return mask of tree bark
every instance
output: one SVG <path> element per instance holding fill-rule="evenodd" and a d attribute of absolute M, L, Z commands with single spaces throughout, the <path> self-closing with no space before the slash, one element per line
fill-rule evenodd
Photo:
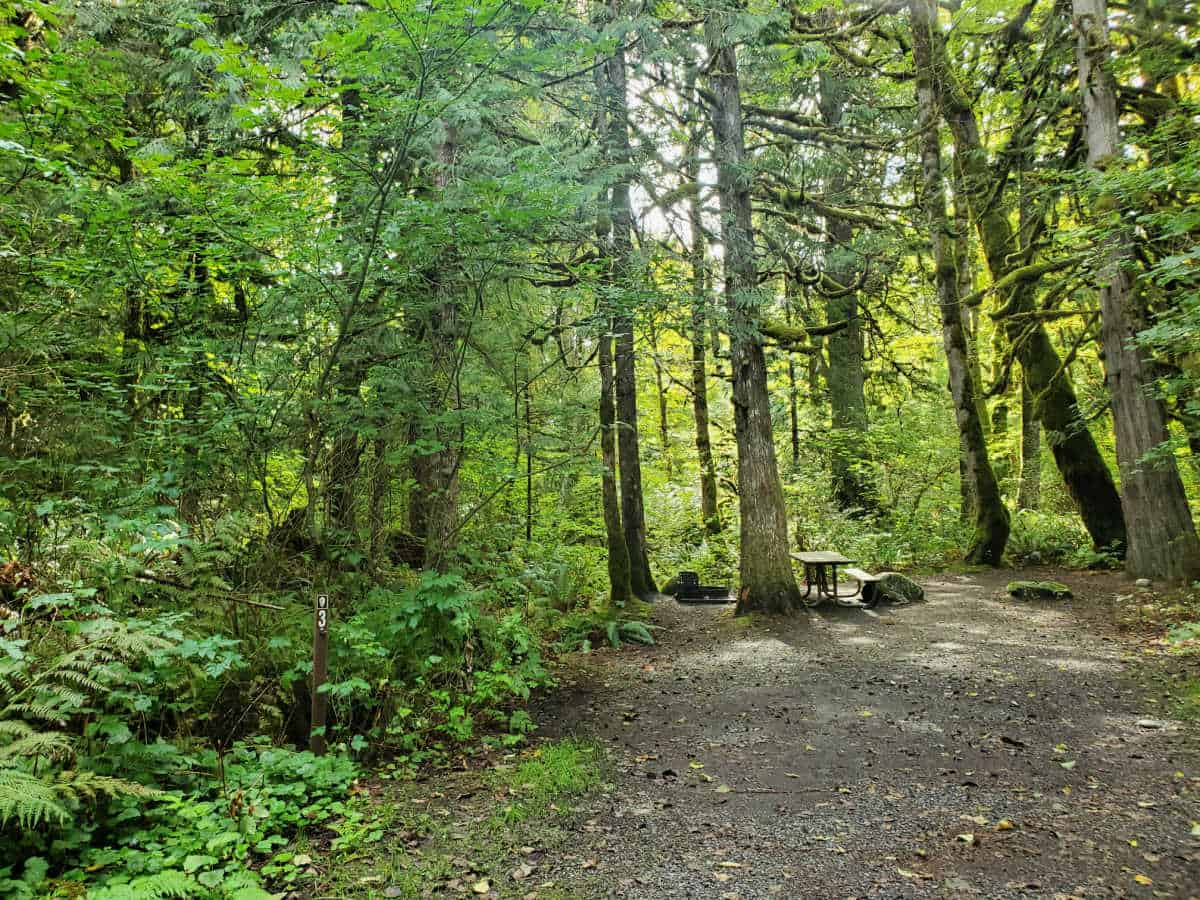
<path fill-rule="evenodd" d="M 1106 378 L 1110 389 L 1119 468 L 1124 496 L 1124 515 L 1128 538 L 1126 566 L 1130 575 L 1189 581 L 1200 576 L 1200 545 L 1174 457 L 1167 452 L 1152 461 L 1144 459 L 1168 439 L 1166 412 L 1162 402 L 1151 393 L 1155 377 L 1153 363 L 1135 342 L 1136 335 L 1148 325 L 1133 275 L 1136 236 L 1121 222 L 1126 220 L 1115 196 L 1101 192 L 1094 204 L 1097 217 L 1112 222 L 1103 246 L 1104 265 L 1099 293 Z M 1109 52 L 1106 0 L 1073 0 L 1080 84 L 1086 128 L 1089 165 L 1099 171 L 1120 164 L 1121 141 L 1116 84 L 1107 67 Z"/>
<path fill-rule="evenodd" d="M 334 434 L 325 470 L 325 494 L 328 524 L 325 535 L 345 550 L 357 543 L 356 486 L 364 447 L 360 434 L 362 415 L 361 387 L 369 366 L 367 346 L 369 339 L 365 334 L 359 341 L 347 341 L 341 346 L 338 370 L 333 380 Z M 344 85 L 339 96 L 341 118 L 341 144 L 344 152 L 355 153 L 361 151 L 362 109 L 360 91 Z M 341 230 L 340 241 L 343 247 L 352 247 L 358 238 L 357 230 L 361 226 L 359 204 L 353 179 L 347 178 L 340 183 L 336 200 L 336 217 Z M 341 324 L 344 330 L 352 328 L 360 319 L 349 309 Z M 348 278 L 351 267 L 347 261 L 343 277 Z"/>
<path fill-rule="evenodd" d="M 956 161 L 953 165 L 953 195 L 955 199 L 953 219 L 954 231 L 954 254 L 959 298 L 966 297 L 974 293 L 974 275 L 971 256 L 970 219 L 962 185 L 961 167 Z M 982 395 L 982 369 L 978 335 L 979 309 L 963 304 L 960 308 L 963 331 L 968 350 L 968 364 L 976 397 L 976 408 L 985 436 L 991 428 L 986 402 Z M 964 523 L 974 522 L 975 504 L 973 483 L 968 470 L 968 449 L 965 434 L 959 431 L 960 506 L 960 520 Z"/>
<path fill-rule="evenodd" d="M 722 221 L 727 303 L 730 321 L 731 365 L 738 460 L 738 492 L 741 517 L 739 614 L 751 611 L 785 612 L 795 608 L 800 599 L 788 551 L 786 513 L 773 439 L 765 357 L 757 325 L 757 275 L 754 254 L 750 178 L 747 170 L 736 50 L 725 29 L 730 17 L 725 9 L 711 11 L 705 25 L 705 38 L 710 57 L 711 112 Z"/>
<path fill-rule="evenodd" d="M 853 224 L 844 218 L 828 215 L 826 226 L 831 245 L 828 254 L 831 261 L 828 273 L 834 282 L 848 288 L 826 298 L 826 315 L 828 323 L 845 322 L 845 326 L 827 336 L 828 363 L 827 382 L 829 392 L 832 432 L 829 448 L 833 492 L 838 505 L 844 510 L 860 513 L 872 512 L 877 504 L 866 439 L 868 424 L 864 389 L 863 340 L 857 291 L 848 289 L 859 277 L 852 262 Z M 819 109 L 826 127 L 835 129 L 840 126 L 848 92 L 844 83 L 832 76 L 827 69 L 821 69 Z M 827 196 L 839 203 L 847 188 L 846 168 L 837 165 L 829 177 Z"/>
<path fill-rule="evenodd" d="M 1040 501 L 1040 483 L 1041 457 L 1040 453 L 1041 427 L 1035 415 L 1033 394 L 1023 376 L 1021 390 L 1021 465 L 1017 504 L 1017 509 L 1037 509 Z"/>
<path fill-rule="evenodd" d="M 531 384 L 527 381 L 524 386 L 523 391 L 525 430 L 525 540 L 528 545 L 532 540 L 534 509 L 534 479 L 533 474 L 535 449 L 533 441 Z"/>
<path fill-rule="evenodd" d="M 633 316 L 626 301 L 622 301 L 614 317 L 616 407 L 619 426 L 617 435 L 623 530 L 629 555 L 632 588 L 639 597 L 647 597 L 656 591 L 648 559 L 640 456 Z M 612 189 L 612 253 L 617 284 L 622 289 L 629 289 L 632 276 L 632 213 L 630 197 L 631 161 L 624 43 L 622 39 L 607 62 L 608 136 L 609 160 L 617 170 Z M 619 14 L 620 0 L 609 0 L 609 13 L 614 22 Z"/>
<path fill-rule="evenodd" d="M 792 469 L 799 469 L 800 451 L 799 403 L 799 394 L 794 355 L 788 351 L 787 357 L 789 421 Z M 785 323 L 790 327 L 793 322 L 793 314 L 795 283 L 793 278 L 787 276 L 785 286 Z"/>
<path fill-rule="evenodd" d="M 717 481 L 710 436 L 707 384 L 706 338 L 709 296 L 706 234 L 703 221 L 700 188 L 700 149 L 705 129 L 702 124 L 702 111 L 695 93 L 697 73 L 695 64 L 689 64 L 686 75 L 686 90 L 689 109 L 693 122 L 685 159 L 685 176 L 694 188 L 688 205 L 688 217 L 691 240 L 689 259 L 691 274 L 691 322 L 690 335 L 692 358 L 692 401 L 696 446 L 700 475 L 701 517 L 704 528 L 711 535 L 723 530 L 718 509 Z"/>
<path fill-rule="evenodd" d="M 664 378 L 664 367 L 659 354 L 659 349 L 656 332 L 652 326 L 650 332 L 651 351 L 655 378 L 659 432 L 659 437 L 663 462 L 666 473 L 670 478 L 673 470 L 670 451 L 669 425 L 668 416 L 668 393 Z"/>
<path fill-rule="evenodd" d="M 388 439 L 381 436 L 372 441 L 373 452 L 368 515 L 369 537 L 369 562 L 372 570 L 378 572 L 383 566 L 386 555 L 387 522 L 386 509 L 391 483 L 392 470 L 386 459 L 388 448 Z"/>
<path fill-rule="evenodd" d="M 966 555 L 967 563 L 1000 565 L 1009 532 L 1009 519 L 990 462 L 985 438 L 976 403 L 968 349 L 963 327 L 952 231 L 946 212 L 940 141 L 940 121 L 934 88 L 932 47 L 937 11 L 935 0 L 911 0 L 914 57 L 917 77 L 917 94 L 922 150 L 923 188 L 922 202 L 929 225 L 940 314 L 958 428 L 963 438 L 966 474 L 974 501 L 974 534 Z"/>
<path fill-rule="evenodd" d="M 458 321 L 460 288 L 455 280 L 453 248 L 448 248 L 442 255 L 432 276 L 433 305 L 424 324 L 428 360 L 426 402 L 432 421 L 417 424 L 421 438 L 437 449 L 413 457 L 413 474 L 421 497 L 423 531 L 413 533 L 425 540 L 425 568 L 443 572 L 451 566 L 458 521 L 459 466 L 462 441 L 461 426 L 453 421 L 460 406 L 459 387 Z M 451 185 L 458 150 L 455 128 L 444 120 L 439 123 L 444 133 L 435 149 L 436 171 L 435 184 L 443 191 Z"/>
<path fill-rule="evenodd" d="M 598 301 L 601 324 L 599 337 L 598 360 L 600 382 L 599 413 L 601 453 L 601 488 L 602 516 L 605 527 L 607 568 L 609 577 L 609 609 L 620 606 L 633 596 L 629 555 L 621 519 L 620 500 L 617 487 L 616 410 L 615 406 L 611 324 L 612 291 L 611 270 L 601 279 Z M 599 196 L 596 236 L 600 254 L 611 265 L 612 202 L 606 188 Z M 607 154 L 608 108 L 607 65 L 597 65 L 594 75 L 598 104 L 596 112 L 596 129 Z"/>
<path fill-rule="evenodd" d="M 1038 416 L 1044 425 L 1057 466 L 1096 547 L 1124 551 L 1126 535 L 1120 500 L 1111 474 L 1085 422 L 1080 419 L 1075 390 L 1043 324 L 1012 315 L 1034 311 L 1034 281 L 1022 281 L 1000 294 L 1001 305 L 1008 313 L 1001 322 L 1009 342 L 1013 346 L 1036 399 Z M 940 29 L 933 23 L 931 37 L 935 86 L 941 106 L 954 139 L 956 158 L 961 161 L 966 194 L 993 284 L 1021 266 L 1020 247 L 1013 230 L 1011 202 L 1002 195 L 997 196 L 974 111 L 953 75 Z"/>
<path fill-rule="evenodd" d="M 616 483 L 616 455 L 614 385 L 612 350 L 612 337 L 606 326 L 600 336 L 598 358 L 601 386 L 599 404 L 601 454 L 602 508 L 607 547 L 607 565 L 610 587 L 609 602 L 612 607 L 623 605 L 633 595 L 630 560 L 622 523 Z"/>

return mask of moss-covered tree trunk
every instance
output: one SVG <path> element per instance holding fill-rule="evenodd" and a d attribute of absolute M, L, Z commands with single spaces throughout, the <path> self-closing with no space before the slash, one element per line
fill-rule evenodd
<path fill-rule="evenodd" d="M 610 588 L 609 597 L 611 605 L 618 605 L 627 601 L 634 594 L 631 583 L 630 561 L 622 525 L 616 479 L 616 415 L 614 399 L 614 381 L 612 351 L 612 336 L 606 327 L 600 337 L 598 356 L 600 383 L 599 417 L 600 421 L 602 507 L 607 549 L 607 566 Z"/>
<path fill-rule="evenodd" d="M 789 425 L 791 456 L 791 463 L 794 470 L 799 468 L 800 451 L 799 390 L 794 355 L 790 350 L 787 355 Z M 793 324 L 794 310 L 796 303 L 796 280 L 787 276 L 785 283 L 785 322 L 790 328 Z"/>
<path fill-rule="evenodd" d="M 457 420 L 461 405 L 459 393 L 459 300 L 461 291 L 454 247 L 444 249 L 431 278 L 432 291 L 429 307 L 421 314 L 425 351 L 424 381 L 425 407 L 429 415 L 417 425 L 421 445 L 429 450 L 413 457 L 412 466 L 416 489 L 421 495 L 422 531 L 414 533 L 424 540 L 425 568 L 443 572 L 452 565 L 458 525 L 459 467 L 463 441 L 462 426 Z M 458 150 L 458 139 L 454 125 L 444 120 L 438 123 L 443 132 L 435 148 L 435 185 L 443 193 L 451 187 Z"/>
<path fill-rule="evenodd" d="M 1122 222 L 1127 221 L 1115 196 L 1102 192 L 1095 201 L 1095 213 L 1110 227 L 1103 248 L 1104 262 L 1099 289 L 1105 371 L 1111 397 L 1117 454 L 1124 497 L 1124 517 L 1128 535 L 1127 570 L 1135 576 L 1189 581 L 1200 576 L 1200 545 L 1173 454 L 1165 453 L 1146 459 L 1168 439 L 1165 407 L 1152 392 L 1155 377 L 1154 364 L 1134 339 L 1149 324 L 1135 283 L 1135 234 Z M 1073 0 L 1079 74 L 1086 128 L 1089 164 L 1098 171 L 1120 164 L 1121 140 L 1116 83 L 1108 68 L 1110 51 L 1106 0 Z"/>
<path fill-rule="evenodd" d="M 825 299 L 827 323 L 845 323 L 842 327 L 830 333 L 826 339 L 828 359 L 827 381 L 833 437 L 829 445 L 831 478 L 834 497 L 841 508 L 855 513 L 872 512 L 877 503 L 867 438 L 868 420 L 864 389 L 863 340 L 858 291 L 853 287 L 859 278 L 853 250 L 854 229 L 852 223 L 844 218 L 827 215 L 826 227 L 829 239 L 827 272 L 837 285 Z M 840 127 L 848 93 L 845 83 L 827 68 L 820 73 L 819 111 L 826 126 L 834 130 Z M 837 164 L 828 178 L 827 198 L 837 205 L 841 203 L 847 191 L 847 168 Z"/>
<path fill-rule="evenodd" d="M 1126 531 L 1119 497 L 1111 474 L 1085 422 L 1080 417 L 1074 387 L 1044 325 L 1028 316 L 1035 311 L 1035 282 L 1022 279 L 1001 293 L 999 299 L 1004 314 L 1000 323 L 1028 379 L 1057 466 L 1095 545 L 1123 551 L 1126 544 Z M 938 98 L 954 139 L 956 157 L 962 164 L 965 193 L 994 284 L 1021 266 L 1018 240 L 1012 225 L 1012 203 L 996 189 L 973 109 L 954 76 L 939 27 L 932 26 L 933 75 Z"/>
<path fill-rule="evenodd" d="M 737 612 L 760 611 L 784 612 L 796 608 L 800 599 L 788 552 L 786 513 L 773 439 L 765 355 L 757 325 L 758 282 L 754 255 L 750 178 L 745 150 L 742 113 L 736 52 L 727 30 L 732 18 L 730 9 L 711 10 L 704 30 L 710 57 L 708 72 L 711 90 L 714 155 L 718 177 L 731 348 L 730 354 L 738 461 L 738 484 L 740 519 L 740 594 Z"/>
<path fill-rule="evenodd" d="M 616 417 L 612 347 L 612 279 L 606 277 L 602 282 L 598 298 L 599 316 L 601 323 L 597 356 L 600 382 L 599 413 L 601 456 L 601 502 L 605 534 L 610 608 L 625 603 L 633 596 L 629 555 L 621 520 L 620 501 L 617 485 Z M 601 257 L 608 258 L 611 252 L 612 205 L 608 191 L 603 191 L 598 199 L 596 237 Z M 598 104 L 596 112 L 596 131 L 607 146 L 608 110 L 607 65 L 597 65 L 594 75 Z"/>
<path fill-rule="evenodd" d="M 694 64 L 688 64 L 685 87 L 691 121 L 689 139 L 685 156 L 685 174 L 692 192 L 688 204 L 688 221 L 690 233 L 689 261 L 691 277 L 691 311 L 690 334 L 692 365 L 692 405 L 695 428 L 695 442 L 700 475 L 701 519 L 707 533 L 719 533 L 722 529 L 718 508 L 717 479 L 710 438 L 706 336 L 708 331 L 709 305 L 707 243 L 702 213 L 700 173 L 700 151 L 706 129 L 703 124 L 703 112 L 696 94 L 697 71 Z"/>
<path fill-rule="evenodd" d="M 628 301 L 623 299 L 614 317 L 616 410 L 619 424 L 617 435 L 623 528 L 629 555 L 632 587 L 637 596 L 647 597 L 656 591 L 648 559 L 641 469 L 633 314 Z M 623 38 L 607 61 L 607 133 L 610 162 L 617 168 L 611 193 L 612 219 L 611 244 L 615 278 L 619 289 L 630 295 L 634 275 L 632 261 L 632 211 L 630 197 L 631 166 L 625 52 Z M 614 22 L 620 13 L 620 0 L 610 0 L 609 12 Z"/>
<path fill-rule="evenodd" d="M 956 417 L 964 451 L 965 471 L 974 501 L 974 533 L 966 557 L 968 563 L 1000 565 L 1009 532 L 1009 519 L 989 459 L 986 440 L 978 412 L 967 344 L 963 326 L 952 229 L 947 216 L 941 154 L 940 121 L 934 88 L 932 44 L 935 38 L 936 6 L 933 0 L 911 0 L 919 121 L 921 135 L 923 188 L 921 200 L 929 227 L 939 308 Z"/>
<path fill-rule="evenodd" d="M 1026 380 L 1022 376 L 1021 397 L 1021 424 L 1022 428 L 1021 445 L 1020 476 L 1017 505 L 1017 509 L 1037 509 L 1040 502 L 1041 444 L 1041 427 L 1034 410 L 1033 394 Z"/>
<path fill-rule="evenodd" d="M 664 469 L 669 478 L 673 475 L 673 465 L 671 455 L 669 421 L 669 398 L 664 364 L 661 357 L 656 328 L 651 324 L 649 331 L 650 346 L 655 379 L 660 447 Z"/>

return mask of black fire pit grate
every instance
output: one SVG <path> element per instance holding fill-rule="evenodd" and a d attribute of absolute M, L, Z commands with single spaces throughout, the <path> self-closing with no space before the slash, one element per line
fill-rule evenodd
<path fill-rule="evenodd" d="M 674 595 L 676 600 L 680 602 L 693 603 L 701 602 L 720 603 L 729 602 L 731 598 L 728 586 L 722 586 L 700 585 L 698 572 L 682 571 L 674 582 Z"/>

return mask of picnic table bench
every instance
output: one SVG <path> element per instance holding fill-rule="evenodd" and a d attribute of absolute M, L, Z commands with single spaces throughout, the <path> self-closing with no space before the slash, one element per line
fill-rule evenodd
<path fill-rule="evenodd" d="M 832 600 L 840 605 L 852 607 L 870 607 L 875 605 L 874 585 L 883 577 L 852 566 L 856 561 L 834 551 L 811 551 L 790 554 L 792 558 L 803 565 L 806 587 L 803 599 L 807 603 L 815 588 L 816 596 L 811 602 L 813 606 L 827 599 Z M 843 574 L 856 583 L 854 590 L 848 594 L 839 592 L 838 583 L 838 569 L 840 565 Z"/>

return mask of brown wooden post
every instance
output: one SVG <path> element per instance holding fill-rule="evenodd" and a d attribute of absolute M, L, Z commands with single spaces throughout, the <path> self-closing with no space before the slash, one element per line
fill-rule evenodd
<path fill-rule="evenodd" d="M 319 690 L 327 678 L 328 652 L 328 636 L 330 609 L 330 599 L 328 594 L 318 594 L 315 603 L 312 676 L 310 751 L 316 755 L 324 755 L 327 744 L 325 734 L 327 719 L 327 695 Z"/>

